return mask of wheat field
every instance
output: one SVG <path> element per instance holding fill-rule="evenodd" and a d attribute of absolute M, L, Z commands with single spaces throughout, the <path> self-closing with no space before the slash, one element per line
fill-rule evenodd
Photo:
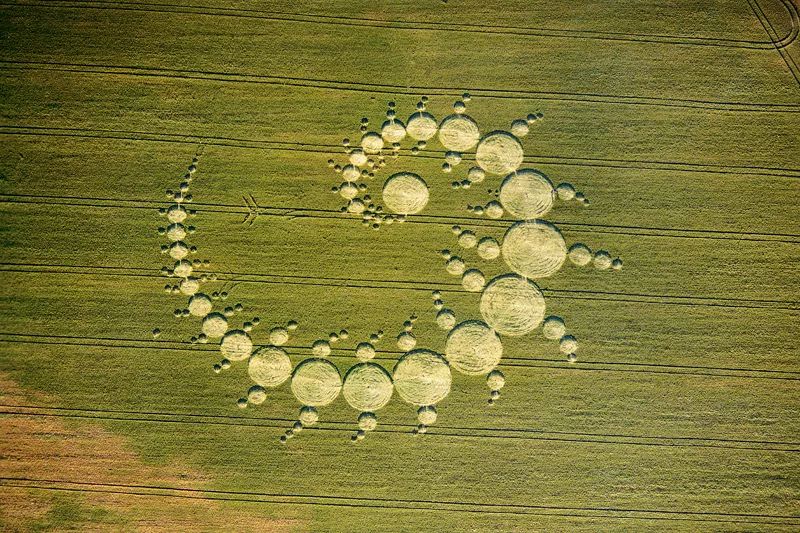
<path fill-rule="evenodd" d="M 800 17 L 795 0 L 403 1 L 14 0 L 0 4 L 0 237 L 0 528 L 6 531 L 793 531 L 800 527 L 800 303 L 797 299 L 800 219 Z M 402 140 L 393 145 L 387 126 L 401 125 Z"/>

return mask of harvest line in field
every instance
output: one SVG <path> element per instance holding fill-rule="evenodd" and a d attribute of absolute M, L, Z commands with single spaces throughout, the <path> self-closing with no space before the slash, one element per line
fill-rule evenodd
<path fill-rule="evenodd" d="M 216 146 L 249 149 L 302 152 L 341 155 L 341 144 L 313 144 L 225 137 L 103 129 L 48 127 L 9 125 L 0 125 L 0 135 L 21 135 L 47 137 L 95 138 L 134 141 Z M 747 175 L 783 178 L 800 178 L 800 169 L 749 165 L 726 165 L 685 162 L 676 162 L 624 159 L 590 158 L 570 156 L 537 155 L 524 157 L 523 163 L 544 165 L 613 168 L 727 175 Z M 445 152 L 432 150 L 421 150 L 415 157 L 436 160 L 441 160 Z"/>
<path fill-rule="evenodd" d="M 541 289 L 552 298 L 572 299 L 660 305 L 669 305 L 696 306 L 793 311 L 800 311 L 800 302 L 787 300 L 749 299 L 689 295 L 658 295 L 634 293 L 553 289 Z M 361 279 L 353 279 L 285 274 L 221 272 L 218 277 L 219 281 L 242 283 L 252 283 L 317 286 L 356 289 L 412 290 L 429 292 L 437 287 L 448 293 L 468 293 L 459 283 L 418 280 L 397 281 L 393 280 Z M 105 276 L 165 279 L 163 274 L 155 268 L 103 266 L 87 265 L 0 263 L 0 271 L 37 274 Z M 198 273 L 204 272 L 198 268 Z"/>
<path fill-rule="evenodd" d="M 93 492 L 158 497 L 197 499 L 212 501 L 231 501 L 251 503 L 394 509 L 405 510 L 520 515 L 557 516 L 591 518 L 608 518 L 624 520 L 683 521 L 699 522 L 765 524 L 797 526 L 800 522 L 786 522 L 786 520 L 798 520 L 800 516 L 717 512 L 710 511 L 655 510 L 606 507 L 569 507 L 523 504 L 510 504 L 400 499 L 355 497 L 335 495 L 287 494 L 231 491 L 161 486 L 89 482 L 11 477 L 0 477 L 0 486 L 82 492 Z M 619 513 L 615 514 L 601 514 L 597 513 Z"/>
<path fill-rule="evenodd" d="M 503 365 L 519 368 L 544 368 L 562 370 L 603 371 L 621 373 L 683 375 L 698 377 L 712 377 L 755 379 L 772 379 L 792 381 L 800 381 L 800 372 L 797 371 L 667 364 L 618 361 L 581 361 L 569 364 L 562 359 L 506 356 Z M 0 343 L 63 346 L 75 346 L 93 348 L 128 349 L 139 349 L 169 351 L 204 352 L 213 353 L 217 351 L 213 347 L 177 341 L 150 341 L 138 339 L 83 337 L 74 337 L 62 335 L 45 334 L 0 333 Z M 395 360 L 402 352 L 386 350 L 378 350 L 375 359 L 388 361 Z M 354 350 L 337 349 L 330 357 L 347 359 L 352 357 Z M 287 346 L 299 355 L 311 355 L 307 347 Z"/>
<path fill-rule="evenodd" d="M 797 64 L 789 52 L 789 50 L 785 50 L 772 23 L 765 14 L 757 0 L 747 0 L 748 4 L 761 25 L 766 32 L 770 40 L 789 70 L 798 85 L 800 85 L 800 74 L 798 74 L 799 69 Z M 795 18 L 797 14 L 796 7 L 793 12 L 790 8 L 793 32 L 795 28 Z M 795 7 L 789 2 L 785 2 L 784 7 L 788 3 L 790 7 Z"/>
<path fill-rule="evenodd" d="M 800 253 L 800 136 L 800 0 L 597 0 L 410 0 L 395 3 L 370 0 L 0 0 L 0 107 L 0 230 L 2 234 L 0 354 L 0 529 L 137 530 L 355 531 L 702 530 L 800 530 L 800 475 L 800 351 L 795 340 L 800 311 L 794 266 Z"/>
<path fill-rule="evenodd" d="M 759 373 L 780 373 L 784 371 L 736 369 L 729 369 L 730 372 L 741 372 L 739 373 L 725 373 L 725 368 L 697 367 L 708 369 L 704 372 L 687 370 L 695 367 L 678 365 L 637 363 L 614 361 L 560 364 L 535 364 L 526 362 L 526 358 L 509 357 L 501 366 L 505 368 L 544 369 L 551 371 L 603 372 L 629 374 L 648 375 L 685 376 L 708 378 L 728 378 L 764 380 L 800 381 L 800 377 L 792 377 Z M 186 347 L 155 346 L 147 347 L 137 344 L 103 344 L 75 341 L 32 340 L 28 339 L 15 340 L 0 339 L 0 343 L 63 346 L 75 346 L 105 349 L 140 349 L 170 351 L 195 351 L 212 353 L 214 350 L 196 350 Z M 374 360 L 393 362 L 396 357 L 377 355 Z M 351 355 L 332 354 L 331 359 L 350 359 Z M 549 360 L 529 358 L 530 361 L 547 361 Z M 297 354 L 309 356 L 314 354 L 311 352 Z M 551 360 L 556 363 L 562 363 L 565 361 Z M 620 368 L 630 366 L 635 368 Z"/>
<path fill-rule="evenodd" d="M 435 428 L 445 430 L 504 431 L 519 433 L 565 435 L 591 437 L 605 437 L 650 440 L 666 440 L 731 443 L 736 444 L 758 444 L 782 446 L 800 446 L 800 442 L 794 441 L 759 440 L 749 439 L 734 439 L 714 437 L 637 435 L 613 433 L 570 432 L 532 428 L 518 428 L 464 427 L 439 424 Z M 51 411 L 58 412 L 83 412 L 103 414 L 123 414 L 157 416 L 168 416 L 216 420 L 244 421 L 257 423 L 264 420 L 269 421 L 285 422 L 293 420 L 286 418 L 264 417 L 260 415 L 252 417 L 210 413 L 187 413 L 156 411 L 145 411 L 72 407 L 18 404 L 0 404 L 0 408 L 19 410 L 16 414 L 23 414 L 29 410 Z M 344 421 L 326 420 L 321 426 L 330 426 L 349 425 L 351 421 Z M 396 427 L 405 428 L 414 426 L 406 424 L 391 424 L 387 423 L 381 427 Z M 319 425 L 312 429 L 319 429 Z"/>
<path fill-rule="evenodd" d="M 693 437 L 673 437 L 580 433 L 519 428 L 487 428 L 438 426 L 426 433 L 436 437 L 474 439 L 510 439 L 528 441 L 542 441 L 615 445 L 708 449 L 719 449 L 770 452 L 798 453 L 800 443 Z M 251 428 L 283 429 L 291 419 L 264 417 L 253 418 L 195 413 L 140 412 L 86 408 L 65 408 L 36 406 L 0 405 L 0 415 L 31 417 L 43 417 L 151 423 L 186 424 L 201 426 L 229 426 Z M 307 429 L 311 431 L 319 430 L 342 432 L 351 432 L 352 422 L 345 420 L 327 420 Z M 407 435 L 415 425 L 383 423 L 374 433 Z M 764 446 L 751 446 L 747 444 L 760 444 Z"/>
<path fill-rule="evenodd" d="M 309 88 L 316 89 L 395 95 L 415 95 L 424 94 L 440 96 L 458 96 L 466 89 L 462 87 L 428 87 L 328 80 L 248 73 L 223 72 L 138 66 L 25 61 L 0 59 L 0 66 L 7 70 L 48 71 L 82 74 L 146 77 L 238 83 L 248 83 Z M 738 102 L 626 95 L 618 95 L 572 92 L 558 92 L 515 89 L 479 88 L 466 88 L 470 93 L 483 98 L 499 99 L 565 101 L 605 104 L 687 108 L 727 112 L 743 112 L 798 113 L 800 108 L 797 104 L 757 102 Z"/>
<path fill-rule="evenodd" d="M 629 236 L 663 238 L 700 239 L 767 242 L 786 244 L 800 244 L 800 235 L 796 234 L 728 231 L 723 230 L 632 226 L 555 221 L 559 225 L 576 233 L 623 235 Z M 164 202 L 152 200 L 125 198 L 107 198 L 49 195 L 19 194 L 0 194 L 0 203 L 43 205 L 108 209 L 129 209 L 148 210 L 165 206 Z M 349 221 L 355 220 L 339 210 L 306 207 L 278 206 L 259 206 L 257 214 L 261 216 L 296 219 L 319 219 Z M 430 224 L 448 226 L 461 223 L 480 228 L 503 228 L 504 219 L 487 220 L 451 215 L 430 215 L 422 214 L 407 222 L 411 224 Z M 240 204 L 198 202 L 192 204 L 199 213 L 232 214 L 248 215 L 253 210 Z"/>
<path fill-rule="evenodd" d="M 10 7 L 112 10 L 135 12 L 198 15 L 312 24 L 367 28 L 377 28 L 412 31 L 436 31 L 493 35 L 505 35 L 570 39 L 578 39 L 691 46 L 709 46 L 726 48 L 771 49 L 776 46 L 785 47 L 793 43 L 798 34 L 797 9 L 789 0 L 779 0 L 790 16 L 790 29 L 784 36 L 773 42 L 741 39 L 585 30 L 470 23 L 411 20 L 393 20 L 363 17 L 349 17 L 306 13 L 271 11 L 242 8 L 230 8 L 201 5 L 183 5 L 160 3 L 113 1 L 79 1 L 53 0 L 46 2 L 30 0 L 25 2 L 1 4 Z"/>

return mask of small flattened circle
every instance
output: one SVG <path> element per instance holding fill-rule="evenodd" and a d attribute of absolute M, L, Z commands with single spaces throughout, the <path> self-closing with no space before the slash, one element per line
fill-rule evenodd
<path fill-rule="evenodd" d="M 188 308 L 192 316 L 204 317 L 212 311 L 213 305 L 211 298 L 206 295 L 201 293 L 196 293 L 189 300 Z"/>
<path fill-rule="evenodd" d="M 589 247 L 581 243 L 576 243 L 569 248 L 568 255 L 571 262 L 577 266 L 586 266 L 593 260 L 593 254 Z"/>

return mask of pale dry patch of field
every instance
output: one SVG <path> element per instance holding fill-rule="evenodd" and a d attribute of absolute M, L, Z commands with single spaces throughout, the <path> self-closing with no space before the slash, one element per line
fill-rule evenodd
<path fill-rule="evenodd" d="M 73 421 L 66 423 L 53 417 L 7 415 L 0 418 L 0 477 L 60 481 L 90 482 L 100 487 L 104 484 L 173 487 L 200 489 L 208 486 L 209 478 L 198 471 L 174 461 L 167 465 L 148 465 L 131 448 L 125 439 L 95 424 Z M 304 521 L 289 519 L 276 520 L 251 513 L 228 509 L 223 503 L 199 499 L 138 496 L 85 492 L 80 495 L 82 505 L 104 510 L 118 522 L 126 524 L 125 530 L 146 531 L 170 531 L 253 530 L 273 532 L 307 531 Z M 0 491 L 0 525 L 12 531 L 28 531 L 54 508 L 54 499 L 43 491 L 23 488 L 3 487 Z M 38 402 L 52 402 L 53 398 L 47 395 L 25 391 L 5 374 L 0 373 L 0 403 L 7 405 L 24 405 L 34 399 Z M 111 524 L 81 524 L 80 530 L 108 529 Z"/>

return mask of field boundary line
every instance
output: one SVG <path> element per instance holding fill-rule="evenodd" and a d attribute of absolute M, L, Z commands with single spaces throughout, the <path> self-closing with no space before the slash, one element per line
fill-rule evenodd
<path fill-rule="evenodd" d="M 800 442 L 792 441 L 770 441 L 747 439 L 736 439 L 713 437 L 636 435 L 613 433 L 605 433 L 577 432 L 528 428 L 495 428 L 450 426 L 438 423 L 429 429 L 434 430 L 438 429 L 447 430 L 504 431 L 518 433 L 529 433 L 537 435 L 544 435 L 548 434 L 574 436 L 624 438 L 650 440 L 669 440 L 730 443 L 737 444 L 760 444 L 786 446 L 800 446 Z M 104 414 L 121 414 L 159 416 L 169 416 L 201 419 L 242 421 L 253 422 L 255 426 L 262 421 L 273 422 L 278 422 L 282 424 L 296 422 L 295 418 L 267 417 L 261 416 L 253 417 L 214 413 L 188 413 L 157 411 L 140 411 L 128 409 L 109 409 L 19 404 L 0 404 L 0 409 L 19 409 L 24 411 L 15 414 L 25 414 L 25 410 L 36 410 L 64 412 L 80 412 Z M 326 426 L 340 426 L 350 431 L 353 427 L 353 420 L 335 420 L 326 419 L 319 422 Z M 409 432 L 418 426 L 414 424 L 390 423 L 381 422 L 381 427 L 399 428 Z"/>
<path fill-rule="evenodd" d="M 705 46 L 762 50 L 773 48 L 772 42 L 732 38 L 706 37 L 587 30 L 456 22 L 438 22 L 415 20 L 394 20 L 365 17 L 349 17 L 293 12 L 269 11 L 254 9 L 221 7 L 202 5 L 180 5 L 164 3 L 113 1 L 81 1 L 51 0 L 47 2 L 30 1 L 0 4 L 9 7 L 30 7 L 72 9 L 114 10 L 153 13 L 184 14 L 225 17 L 351 27 L 415 31 L 434 31 L 491 35 L 504 35 L 627 42 L 634 43 L 667 44 L 686 46 Z M 797 34 L 793 24 L 787 33 L 778 42 L 786 46 L 795 40 Z M 792 15 L 791 11 L 782 0 L 783 7 Z"/>
<path fill-rule="evenodd" d="M 505 355 L 500 366 L 533 369 L 577 370 L 582 371 L 604 371 L 622 373 L 683 375 L 697 377 L 760 379 L 774 379 L 786 381 L 800 381 L 800 372 L 788 370 L 759 369 L 654 363 L 616 361 L 588 361 L 581 359 L 574 363 L 569 363 L 564 359 L 545 358 L 526 356 L 518 357 Z M 190 352 L 197 354 L 218 354 L 218 348 L 214 345 L 193 344 L 182 341 L 154 341 L 156 340 L 86 337 L 73 337 L 62 335 L 0 333 L 0 343 L 120 349 L 137 349 Z M 375 360 L 393 362 L 403 353 L 390 350 L 377 350 Z M 352 360 L 354 349 L 335 348 L 331 358 Z M 311 350 L 304 346 L 286 346 L 293 351 L 289 355 L 304 357 L 314 355 Z"/>
<path fill-rule="evenodd" d="M 657 295 L 641 293 L 540 288 L 543 293 L 551 298 L 663 305 L 677 305 L 697 307 L 714 307 L 800 311 L 800 302 L 787 300 L 755 299 L 685 295 Z M 218 271 L 218 280 L 239 283 L 253 283 L 318 286 L 354 289 L 380 289 L 425 291 L 440 290 L 447 293 L 473 294 L 462 287 L 460 283 L 422 280 L 393 280 L 341 278 L 322 276 L 287 274 L 246 273 Z M 35 274 L 78 275 L 147 278 L 169 280 L 158 268 L 30 263 L 19 263 L 1 262 L 0 272 L 9 272 Z M 201 275 L 206 270 L 198 268 L 194 271 Z M 766 304 L 762 305 L 749 305 L 745 304 Z"/>
<path fill-rule="evenodd" d="M 487 439 L 549 442 L 567 442 L 572 443 L 670 448 L 716 449 L 767 452 L 799 453 L 800 448 L 786 448 L 771 446 L 739 446 L 743 442 L 736 440 L 691 438 L 692 440 L 709 442 L 690 442 L 680 438 L 625 436 L 540 431 L 523 429 L 461 428 L 435 425 L 425 434 L 436 438 Z M 251 419 L 232 417 L 204 417 L 200 414 L 164 413 L 160 414 L 128 412 L 139 416 L 128 417 L 109 411 L 94 409 L 76 409 L 65 412 L 48 413 L 31 411 L 59 411 L 60 408 L 8 406 L 0 406 L 0 416 L 38 417 L 166 424 L 179 424 L 201 426 L 226 426 L 250 428 L 279 429 L 281 433 L 295 421 L 280 418 L 260 417 Z M 326 420 L 308 429 L 352 434 L 358 425 L 354 421 L 336 420 Z M 410 435 L 416 425 L 382 423 L 373 431 L 378 434 Z M 786 445 L 797 446 L 797 442 Z M 551 434 L 566 436 L 547 436 Z"/>
<path fill-rule="evenodd" d="M 440 511 L 494 514 L 558 516 L 647 520 L 792 525 L 800 525 L 786 520 L 799 520 L 800 516 L 710 511 L 657 510 L 608 507 L 568 507 L 526 504 L 510 504 L 475 502 L 398 499 L 374 497 L 370 498 L 327 494 L 287 494 L 244 491 L 232 491 L 149 485 L 107 483 L 13 477 L 0 477 L 0 486 L 16 486 L 24 488 L 33 488 L 87 492 L 108 492 L 146 496 L 175 497 L 193 499 L 298 505 L 313 505 L 343 507 L 401 509 L 423 511 Z M 615 513 L 619 514 L 600 515 L 595 513 Z M 781 520 L 776 523 L 762 520 Z"/>
<path fill-rule="evenodd" d="M 566 101 L 599 104 L 638 105 L 713 110 L 725 112 L 745 112 L 800 113 L 800 105 L 787 103 L 753 103 L 641 96 L 598 94 L 574 92 L 561 92 L 487 88 L 403 86 L 398 85 L 319 79 L 245 73 L 219 72 L 159 67 L 52 62 L 41 62 L 1 59 L 0 68 L 7 70 L 48 71 L 93 75 L 125 76 L 208 81 L 227 83 L 248 83 L 379 94 L 396 95 L 426 95 L 460 97 L 467 90 L 472 96 L 495 99 Z"/>
<path fill-rule="evenodd" d="M 143 142 L 159 142 L 173 144 L 209 145 L 214 146 L 249 149 L 316 153 L 343 156 L 341 144 L 311 144 L 281 141 L 241 139 L 225 137 L 96 129 L 26 126 L 0 124 L 0 135 L 16 136 L 57 137 L 119 140 Z M 536 155 L 524 157 L 523 162 L 529 164 L 608 168 L 618 168 L 632 170 L 645 170 L 715 174 L 724 175 L 746 175 L 795 179 L 800 178 L 800 168 L 791 168 L 737 165 L 720 165 L 686 162 L 673 162 L 646 160 L 591 158 L 568 156 Z M 422 150 L 413 157 L 440 161 L 444 159 L 444 151 L 430 150 Z M 464 161 L 474 161 L 474 155 L 465 155 Z M 411 153 L 409 149 L 403 149 L 400 154 Z"/>
<path fill-rule="evenodd" d="M 620 235 L 625 236 L 663 238 L 723 240 L 757 242 L 771 242 L 783 244 L 800 244 L 800 234 L 749 232 L 703 229 L 652 227 L 558 221 L 552 221 L 555 225 L 575 233 Z M 167 207 L 169 202 L 154 200 L 127 198 L 112 198 L 0 193 L 0 203 L 42 205 L 107 209 L 123 209 L 154 210 L 160 207 Z M 269 206 L 257 205 L 257 216 L 284 218 L 291 220 L 303 218 L 355 222 L 361 220 L 358 216 L 333 209 L 291 206 Z M 461 224 L 480 228 L 505 229 L 512 219 L 490 219 L 440 214 L 420 214 L 408 219 L 407 223 L 415 224 L 448 226 L 454 224 Z M 246 215 L 254 211 L 245 204 L 235 204 L 204 202 L 192 202 L 193 209 L 201 213 Z"/>

